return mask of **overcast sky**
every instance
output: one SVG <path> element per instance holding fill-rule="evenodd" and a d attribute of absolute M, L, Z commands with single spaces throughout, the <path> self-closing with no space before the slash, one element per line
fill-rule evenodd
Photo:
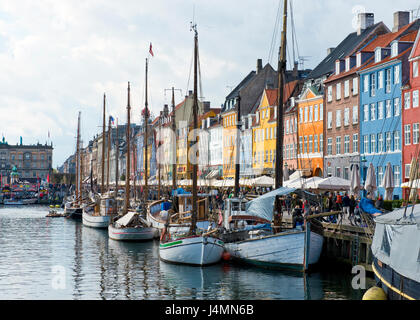
<path fill-rule="evenodd" d="M 237 85 L 251 70 L 255 70 L 257 58 L 261 58 L 265 66 L 270 55 L 279 0 L 85 0 L 81 1 L 67 0 L 0 0 L 0 132 L 10 144 L 16 144 L 22 135 L 24 144 L 45 143 L 49 132 L 54 145 L 53 167 L 58 167 L 74 151 L 78 111 L 82 111 L 82 135 L 85 145 L 97 133 L 101 131 L 103 93 L 107 94 L 107 112 L 125 123 L 127 99 L 127 81 L 132 83 L 132 121 L 139 123 L 141 110 L 144 106 L 145 62 L 151 41 L 154 53 L 149 66 L 149 107 L 156 116 L 166 102 L 170 104 L 170 93 L 163 90 L 173 86 L 182 90 L 182 95 L 193 88 L 190 73 L 193 49 L 193 34 L 190 30 L 190 21 L 194 20 L 198 25 L 203 96 L 215 107 L 220 107 L 232 87 Z M 331 0 L 294 0 L 292 4 L 297 44 L 295 51 L 305 58 L 304 68 L 313 68 L 325 57 L 327 48 L 334 47 L 354 30 L 355 13 L 361 10 L 375 13 L 375 22 L 382 21 L 392 30 L 393 11 L 419 9 L 419 0 L 371 0 L 367 1 Z M 278 31 L 271 62 L 275 69 L 281 29 Z M 292 59 L 292 47 L 289 45 L 289 59 Z M 176 103 L 183 98 L 177 93 Z"/>

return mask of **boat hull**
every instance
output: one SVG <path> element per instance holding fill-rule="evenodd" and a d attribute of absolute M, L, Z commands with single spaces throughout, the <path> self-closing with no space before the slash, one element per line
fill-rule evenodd
<path fill-rule="evenodd" d="M 82 218 L 83 225 L 94 228 L 99 228 L 104 229 L 108 228 L 110 221 L 110 216 L 108 215 L 104 216 L 100 215 L 99 216 L 95 216 L 87 212 L 83 211 Z"/>
<path fill-rule="evenodd" d="M 71 208 L 65 207 L 64 210 L 64 214 L 66 218 L 77 220 L 82 220 L 82 216 L 83 212 L 82 208 Z"/>
<path fill-rule="evenodd" d="M 26 205 L 35 204 L 37 203 L 37 199 L 29 199 L 11 200 L 5 199 L 4 201 L 4 205 Z"/>
<path fill-rule="evenodd" d="M 160 243 L 159 252 L 160 259 L 166 262 L 178 264 L 182 264 L 198 266 L 203 266 L 218 263 L 221 259 L 224 249 L 224 244 L 221 240 L 211 237 L 190 237 L 188 238 L 181 238 L 165 243 Z"/>
<path fill-rule="evenodd" d="M 382 288 L 385 292 L 389 300 L 420 300 L 420 283 L 416 281 L 403 276 L 389 266 L 384 263 L 380 262 L 376 257 L 373 262 L 372 267 L 375 277 L 376 282 L 380 284 Z"/>
<path fill-rule="evenodd" d="M 323 241 L 323 237 L 315 232 L 295 231 L 282 233 L 235 242 L 225 244 L 226 251 L 228 252 L 232 259 L 242 262 L 262 267 L 280 269 L 288 269 L 300 271 L 305 271 L 311 265 L 316 264 L 319 260 L 322 251 Z M 308 243 L 305 241 L 309 235 Z M 305 260 L 308 256 L 308 261 Z"/>
<path fill-rule="evenodd" d="M 142 227 L 134 228 L 136 227 L 117 228 L 113 225 L 108 225 L 108 234 L 110 239 L 121 241 L 145 241 L 152 240 L 158 237 L 158 229 L 151 227 Z"/>

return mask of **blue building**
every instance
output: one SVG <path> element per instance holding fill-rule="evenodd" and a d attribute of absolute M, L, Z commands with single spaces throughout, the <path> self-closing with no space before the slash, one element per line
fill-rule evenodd
<path fill-rule="evenodd" d="M 412 37 L 403 36 L 391 42 L 390 46 L 376 48 L 371 62 L 359 71 L 360 79 L 360 140 L 361 168 L 361 182 L 364 183 L 368 167 L 372 163 L 375 168 L 379 195 L 384 195 L 385 191 L 381 186 L 386 167 L 388 162 L 392 164 L 395 185 L 394 192 L 394 199 L 402 199 L 401 179 L 402 167 L 402 126 L 401 105 L 402 87 L 409 81 L 408 57 L 413 44 Z M 364 60 L 363 52 L 358 52 L 358 59 Z"/>

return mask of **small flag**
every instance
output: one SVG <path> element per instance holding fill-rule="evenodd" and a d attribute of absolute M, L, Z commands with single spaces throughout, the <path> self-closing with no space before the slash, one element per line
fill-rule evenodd
<path fill-rule="evenodd" d="M 153 58 L 154 56 L 152 49 L 152 43 L 150 43 L 149 53 L 150 53 Z"/>
<path fill-rule="evenodd" d="M 114 118 L 111 116 L 110 115 L 111 124 L 114 125 Z"/>
<path fill-rule="evenodd" d="M 48 138 L 50 138 L 50 131 L 48 129 Z"/>

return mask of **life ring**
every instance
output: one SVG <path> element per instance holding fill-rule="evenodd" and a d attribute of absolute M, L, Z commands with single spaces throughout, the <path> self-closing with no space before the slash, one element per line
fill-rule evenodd
<path fill-rule="evenodd" d="M 166 227 L 164 227 L 161 234 L 160 240 L 161 242 L 165 242 L 169 240 L 171 237 L 170 233 L 171 232 L 167 231 Z"/>

